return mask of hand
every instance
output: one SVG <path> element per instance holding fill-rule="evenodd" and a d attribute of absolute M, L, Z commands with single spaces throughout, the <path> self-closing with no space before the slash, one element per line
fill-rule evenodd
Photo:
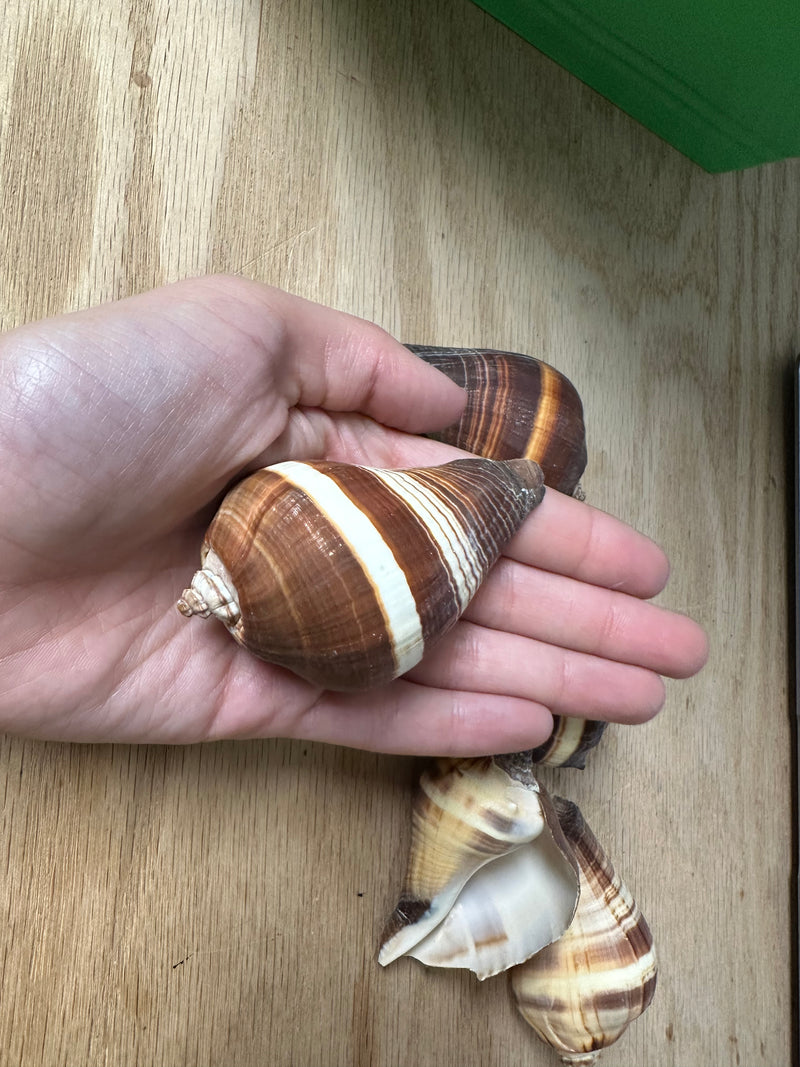
<path fill-rule="evenodd" d="M 216 623 L 182 619 L 173 605 L 198 565 L 201 537 L 223 489 L 242 472 L 286 458 L 325 458 L 387 467 L 443 463 L 455 450 L 415 435 L 454 422 L 464 401 L 461 390 L 372 325 L 256 283 L 220 277 L 188 281 L 113 304 L 19 328 L 0 340 L 0 731 L 59 740 L 180 743 L 235 737 L 279 736 L 312 739 L 389 752 L 452 754 L 501 752 L 533 746 L 550 734 L 551 712 L 637 723 L 652 717 L 663 703 L 661 674 L 688 677 L 706 660 L 706 637 L 692 621 L 646 602 L 667 582 L 668 562 L 657 546 L 622 523 L 584 504 L 549 490 L 461 621 L 414 672 L 382 689 L 357 695 L 322 692 L 287 672 L 252 658 Z"/>

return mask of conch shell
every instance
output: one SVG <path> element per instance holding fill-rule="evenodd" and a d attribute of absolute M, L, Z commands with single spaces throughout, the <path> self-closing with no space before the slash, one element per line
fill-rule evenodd
<path fill-rule="evenodd" d="M 407 348 L 464 388 L 468 397 L 460 421 L 431 437 L 482 456 L 501 460 L 520 455 L 536 461 L 541 466 L 546 486 L 581 499 L 585 498 L 580 483 L 587 461 L 586 438 L 582 402 L 572 382 L 554 367 L 530 355 L 493 349 L 439 347 L 408 344 Z M 551 737 L 535 751 L 534 762 L 551 766 L 584 767 L 587 753 L 599 743 L 607 724 L 584 719 L 555 716 Z"/>
<path fill-rule="evenodd" d="M 584 769 L 587 755 L 600 741 L 607 726 L 606 722 L 573 717 L 554 715 L 552 732 L 547 740 L 531 752 L 532 763 L 543 765 Z"/>
<path fill-rule="evenodd" d="M 587 462 L 583 409 L 579 395 L 569 379 L 547 363 L 527 355 L 499 350 L 407 345 L 410 350 L 454 380 L 466 390 L 467 402 L 459 422 L 432 436 L 476 454 L 497 459 L 506 459 L 523 456 L 535 460 L 542 468 L 546 485 L 567 494 L 575 494 Z"/>
<path fill-rule="evenodd" d="M 541 469 L 532 461 L 466 458 L 436 467 L 397 471 L 328 463 L 285 462 L 257 471 L 229 491 L 206 534 L 201 554 L 202 566 L 176 606 L 185 615 L 215 616 L 223 622 L 238 642 L 264 660 L 287 668 L 313 684 L 335 690 L 360 690 L 384 684 L 414 667 L 427 649 L 457 621 L 506 544 L 544 495 Z"/>
<path fill-rule="evenodd" d="M 519 963 L 564 933 L 573 915 L 578 897 L 577 871 L 547 794 L 539 787 L 523 754 L 513 756 L 440 760 L 422 776 L 414 807 L 411 848 L 402 896 L 384 932 L 379 961 L 383 966 L 406 954 L 429 966 L 470 968 L 481 980 Z"/>
<path fill-rule="evenodd" d="M 411 847 L 402 895 L 384 931 L 379 961 L 383 966 L 407 955 L 429 966 L 471 969 L 481 980 L 509 969 L 520 1012 L 543 1040 L 559 1052 L 565 1064 L 592 1065 L 599 1049 L 609 1046 L 650 1003 L 655 988 L 656 966 L 652 938 L 646 921 L 576 806 L 560 797 L 551 798 L 532 774 L 530 752 L 469 759 L 441 759 L 423 774 L 414 805 Z"/>
<path fill-rule="evenodd" d="M 559 1052 L 562 1062 L 576 1067 L 587 1067 L 595 1062 L 600 1050 L 614 1043 L 631 1023 L 650 1005 L 655 989 L 657 968 L 651 932 L 637 905 L 575 805 L 556 796 L 553 801 L 564 834 L 577 861 L 580 877 L 580 896 L 575 916 L 563 936 L 511 971 L 511 982 L 519 1010 L 540 1038 Z"/>

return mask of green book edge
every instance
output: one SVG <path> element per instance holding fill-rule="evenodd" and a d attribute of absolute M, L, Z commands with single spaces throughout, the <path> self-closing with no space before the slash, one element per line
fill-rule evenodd
<path fill-rule="evenodd" d="M 787 136 L 776 140 L 724 111 L 695 85 L 642 51 L 628 39 L 575 4 L 567 2 L 551 3 L 541 0 L 476 0 L 479 6 L 709 172 L 716 173 L 750 167 L 800 154 L 800 130 L 795 143 Z"/>

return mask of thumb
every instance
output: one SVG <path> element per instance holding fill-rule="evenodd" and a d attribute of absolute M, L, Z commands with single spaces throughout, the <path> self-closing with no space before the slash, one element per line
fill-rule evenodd
<path fill-rule="evenodd" d="M 375 324 L 274 288 L 236 278 L 219 277 L 210 281 L 221 295 L 228 291 L 280 324 L 280 351 L 283 358 L 282 393 L 290 405 L 324 409 L 333 412 L 359 412 L 382 424 L 414 434 L 443 428 L 458 419 L 465 402 L 464 391 L 439 371 L 425 363 Z"/>

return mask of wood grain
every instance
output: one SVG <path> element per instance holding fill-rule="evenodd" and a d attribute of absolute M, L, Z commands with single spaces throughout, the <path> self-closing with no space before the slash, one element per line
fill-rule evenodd
<path fill-rule="evenodd" d="M 135 0 L 98 6 L 85 0 L 8 0 L 0 27 L 0 322 L 3 327 L 213 270 L 240 272 L 371 318 L 408 342 L 502 346 L 544 356 L 571 377 L 585 399 L 591 458 L 584 484 L 591 499 L 663 542 L 675 568 L 662 602 L 693 613 L 711 632 L 711 665 L 694 681 L 670 684 L 667 710 L 646 728 L 613 730 L 585 773 L 551 772 L 546 781 L 577 800 L 646 912 L 660 947 L 661 975 L 653 1008 L 604 1059 L 609 1067 L 777 1066 L 791 1062 L 791 781 L 787 651 L 785 388 L 787 364 L 800 348 L 800 161 L 715 177 L 704 173 L 464 0 L 396 5 L 383 0 L 210 0 Z M 71 747 L 4 740 L 1 901 L 7 924 L 0 957 L 0 1063 L 27 1065 L 496 1065 L 553 1063 L 515 1016 L 505 984 L 425 971 L 409 960 L 380 970 L 375 941 L 400 883 L 417 762 L 281 741 L 186 748 Z"/>

